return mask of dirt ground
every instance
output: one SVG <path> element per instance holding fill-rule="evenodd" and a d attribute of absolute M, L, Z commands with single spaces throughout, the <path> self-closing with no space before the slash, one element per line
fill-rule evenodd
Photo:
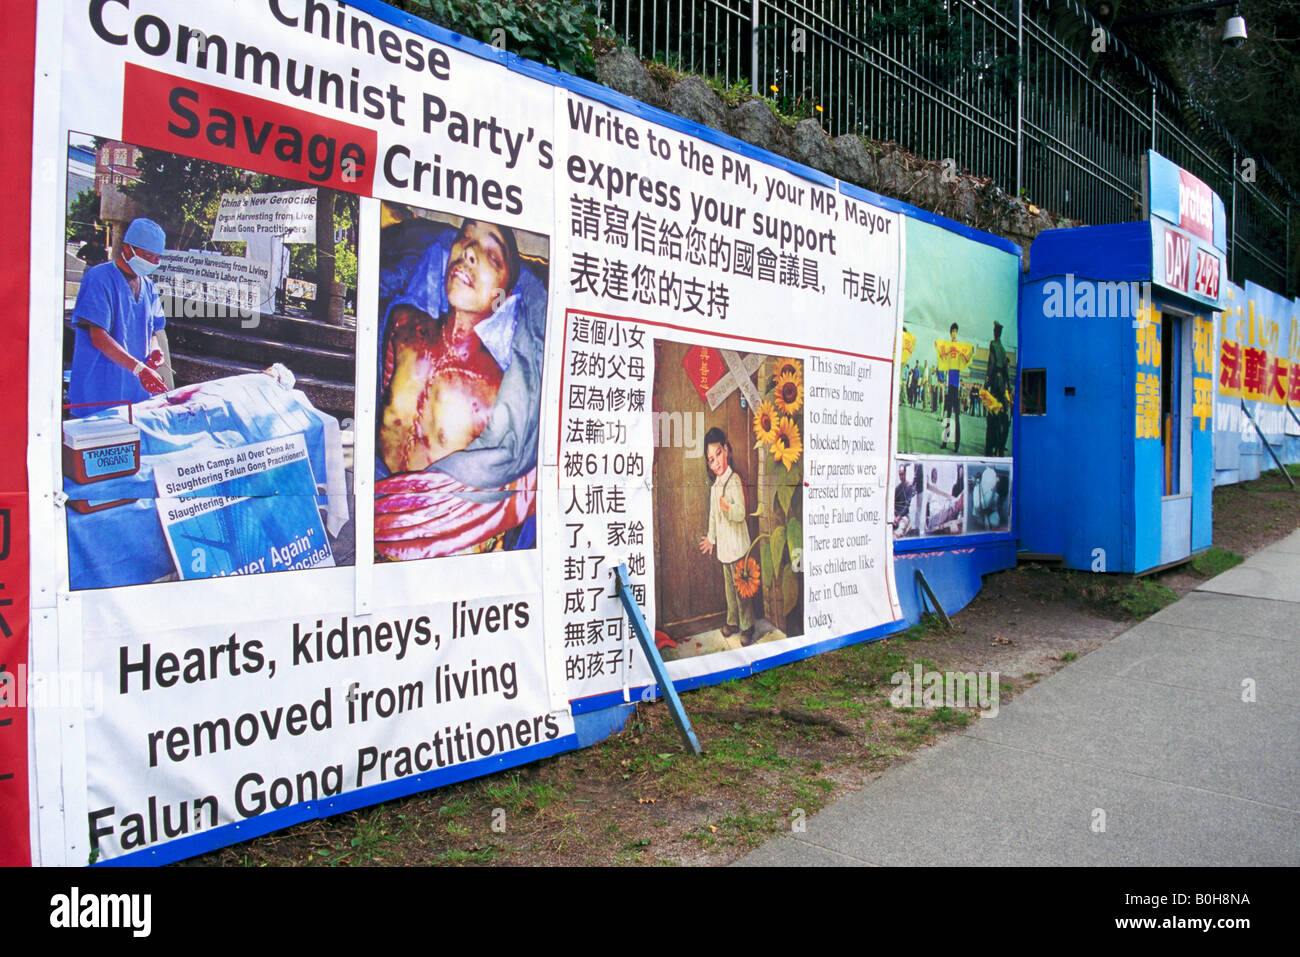
<path fill-rule="evenodd" d="M 1292 491 L 1279 472 L 1271 472 L 1254 482 L 1214 490 L 1214 549 L 1194 562 L 1144 579 L 1094 575 L 1032 564 L 987 576 L 981 593 L 944 628 L 932 619 L 889 639 L 842 649 L 736 681 L 682 695 L 705 753 L 701 758 L 688 756 L 662 703 L 641 704 L 622 732 L 592 747 L 502 773 L 294 827 L 185 862 L 183 866 L 508 864 L 513 865 L 727 864 L 773 835 L 791 828 L 846 791 L 859 788 L 944 735 L 978 720 L 972 710 L 892 708 L 890 675 L 919 663 L 926 669 L 1000 673 L 1000 707 L 1042 677 L 1089 652 L 1243 557 L 1300 527 L 1300 492 Z"/>

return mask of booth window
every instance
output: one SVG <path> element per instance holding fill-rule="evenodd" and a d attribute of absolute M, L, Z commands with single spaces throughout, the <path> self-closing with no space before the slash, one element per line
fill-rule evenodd
<path fill-rule="evenodd" d="M 1022 369 L 1021 396 L 1021 416 L 1046 415 L 1046 369 Z"/>

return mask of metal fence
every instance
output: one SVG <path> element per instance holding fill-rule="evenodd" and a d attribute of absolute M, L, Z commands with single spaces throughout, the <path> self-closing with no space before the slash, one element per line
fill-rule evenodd
<path fill-rule="evenodd" d="M 773 99 L 782 114 L 818 118 L 830 134 L 858 133 L 970 171 L 1063 216 L 1091 223 L 1130 221 L 1141 217 L 1141 171 L 1145 151 L 1151 147 L 1201 178 L 1223 198 L 1228 212 L 1228 273 L 1238 284 L 1250 279 L 1290 296 L 1290 208 L 1300 197 L 1263 157 L 1249 155 L 1208 113 L 1180 99 L 1114 35 L 1102 30 L 1077 0 L 788 0 L 603 0 L 602 17 L 641 56 Z"/>

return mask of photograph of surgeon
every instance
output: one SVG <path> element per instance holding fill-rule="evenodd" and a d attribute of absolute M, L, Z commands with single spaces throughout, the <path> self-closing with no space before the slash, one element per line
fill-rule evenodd
<path fill-rule="evenodd" d="M 376 500 L 375 551 L 378 559 L 404 560 L 534 546 L 536 478 L 546 294 L 544 262 L 536 257 L 526 264 L 512 229 L 469 218 L 456 227 L 385 205 L 381 253 L 381 309 L 385 295 L 391 296 L 381 328 L 376 433 Z"/>
<path fill-rule="evenodd" d="M 165 357 L 157 338 L 167 324 L 157 290 L 149 276 L 158 268 L 167 242 L 163 228 L 151 219 L 138 218 L 129 223 L 114 261 L 96 264 L 85 271 L 73 311 L 75 338 L 68 397 L 72 415 L 79 417 L 95 414 L 114 404 L 135 403 L 168 390 L 162 372 Z"/>

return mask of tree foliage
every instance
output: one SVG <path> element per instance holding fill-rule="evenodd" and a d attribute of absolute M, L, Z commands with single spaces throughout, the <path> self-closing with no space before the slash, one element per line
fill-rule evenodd
<path fill-rule="evenodd" d="M 123 187 L 124 191 L 139 204 L 142 215 L 156 220 L 166 230 L 169 248 L 185 250 L 204 244 L 210 234 L 222 193 L 246 188 L 247 173 L 227 166 L 154 149 L 143 148 L 136 164 L 140 175 L 137 181 Z"/>
<path fill-rule="evenodd" d="M 1281 208 L 1295 203 L 1300 186 L 1300 113 L 1295 106 L 1300 100 L 1300 0 L 1240 0 L 1239 11 L 1247 23 L 1248 41 L 1234 50 L 1221 42 L 1224 25 L 1232 10 L 1227 8 L 1113 26 L 1114 32 L 1171 84 L 1186 103 L 1194 102 L 1207 109 L 1239 145 L 1237 175 L 1252 175 L 1261 192 Z M 1170 0 L 1114 0 L 1114 19 L 1167 10 L 1181 5 Z M 1261 233 L 1254 241 L 1280 251 L 1287 243 L 1284 221 L 1267 215 L 1260 220 Z M 1296 243 L 1294 223 L 1285 283 L 1277 282 L 1279 292 L 1300 288 L 1300 243 Z M 1198 117 L 1185 109 L 1183 120 L 1191 127 L 1198 125 Z"/>
<path fill-rule="evenodd" d="M 140 175 L 138 181 L 123 188 L 140 206 L 142 215 L 157 220 L 166 232 L 169 248 L 183 250 L 195 248 L 214 249 L 228 255 L 244 255 L 245 242 L 211 241 L 210 237 L 223 193 L 235 191 L 270 192 L 309 189 L 307 183 L 268 174 L 256 174 L 215 163 L 144 147 L 136 165 Z M 337 195 L 334 228 L 352 230 L 335 245 L 335 280 L 353 288 L 356 283 L 357 261 L 353 244 L 358 215 L 358 200 L 354 194 Z M 315 274 L 316 249 L 313 243 L 291 243 L 290 274 L 305 278 Z M 78 198 L 70 216 L 69 239 L 91 237 L 72 234 L 71 219 L 83 219 L 81 212 L 86 195 L 93 195 L 93 213 L 98 214 L 99 195 L 86 191 Z"/>
<path fill-rule="evenodd" d="M 70 242 L 97 242 L 104 244 L 106 237 L 106 226 L 99 218 L 100 196 L 92 187 L 80 192 L 69 205 L 66 226 L 66 240 Z"/>
<path fill-rule="evenodd" d="M 465 36 L 503 48 L 522 57 L 540 62 L 567 73 L 594 79 L 595 65 L 593 46 L 598 34 L 597 5 L 593 0 L 394 0 L 397 7 Z"/>
<path fill-rule="evenodd" d="M 1231 8 L 1115 26 L 1115 33 L 1166 78 L 1176 90 L 1211 110 L 1222 125 L 1249 150 L 1270 162 L 1295 188 L 1300 188 L 1300 95 L 1300 0 L 1241 0 L 1240 11 L 1247 24 L 1249 38 L 1245 45 L 1234 50 L 1220 42 L 1224 25 Z M 1168 0 L 1114 0 L 1115 18 L 1167 10 L 1182 5 Z"/>

